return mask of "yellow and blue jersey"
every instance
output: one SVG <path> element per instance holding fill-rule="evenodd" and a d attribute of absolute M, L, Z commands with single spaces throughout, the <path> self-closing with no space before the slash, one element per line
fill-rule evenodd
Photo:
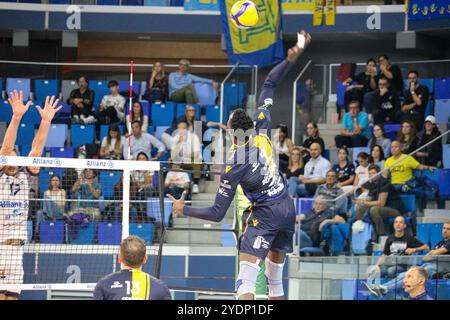
<path fill-rule="evenodd" d="M 171 300 L 170 292 L 166 285 L 161 281 L 153 277 L 139 269 L 125 269 L 109 275 L 101 279 L 97 284 L 94 291 L 94 300 Z"/>

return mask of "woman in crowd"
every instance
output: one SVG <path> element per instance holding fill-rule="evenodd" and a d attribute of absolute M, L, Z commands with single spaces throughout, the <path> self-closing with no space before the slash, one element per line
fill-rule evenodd
<path fill-rule="evenodd" d="M 346 147 L 341 147 L 338 151 L 338 164 L 335 164 L 332 169 L 337 173 L 338 182 L 338 186 L 344 190 L 344 194 L 350 192 L 353 188 L 353 183 L 355 179 L 355 168 L 353 164 L 349 160 L 349 153 Z"/>
<path fill-rule="evenodd" d="M 381 124 L 376 124 L 373 129 L 373 136 L 369 141 L 368 145 L 371 150 L 372 150 L 375 145 L 380 145 L 383 149 L 384 154 L 387 158 L 390 154 L 390 149 L 391 141 L 387 136 L 384 130 L 384 126 Z"/>
<path fill-rule="evenodd" d="M 165 74 L 164 67 L 160 62 L 156 62 L 153 67 L 152 72 L 150 76 L 147 81 L 147 87 L 143 97 L 144 100 L 147 100 L 152 103 L 157 101 L 162 102 L 166 102 L 168 95 L 168 78 Z"/>
<path fill-rule="evenodd" d="M 325 150 L 325 146 L 324 141 L 320 136 L 320 131 L 319 133 L 318 125 L 314 122 L 309 122 L 306 127 L 306 132 L 307 138 L 303 143 L 303 147 L 301 147 L 304 165 L 308 162 L 310 158 L 309 149 L 312 143 L 317 143 L 321 146 L 322 152 Z"/>
<path fill-rule="evenodd" d="M 384 151 L 382 147 L 378 145 L 374 145 L 371 149 L 370 164 L 374 164 L 378 166 L 378 167 L 382 169 L 384 168 L 385 160 L 386 159 L 384 153 Z"/>
<path fill-rule="evenodd" d="M 100 153 L 100 158 L 105 159 L 116 160 L 123 159 L 123 148 L 126 142 L 125 137 L 121 136 L 120 130 L 117 124 L 111 124 L 108 129 L 108 134 L 103 139 L 101 144 Z"/>
<path fill-rule="evenodd" d="M 429 145 L 416 153 L 416 159 L 422 164 L 435 167 L 441 167 L 443 158 L 442 157 L 443 154 L 442 139 L 439 139 Z M 436 125 L 436 121 L 434 116 L 430 115 L 425 119 L 424 129 L 418 135 L 418 148 L 422 147 L 434 139 L 441 135 L 441 133 Z"/>
<path fill-rule="evenodd" d="M 60 220 L 64 218 L 64 212 L 66 200 L 66 191 L 63 189 L 61 189 L 61 184 L 60 177 L 55 174 L 51 176 L 49 185 L 48 189 L 44 193 L 43 209 L 37 211 L 36 216 L 36 230 L 39 230 L 39 225 L 42 221 L 49 220 L 53 221 Z"/>
<path fill-rule="evenodd" d="M 148 130 L 149 123 L 149 119 L 147 115 L 144 115 L 143 108 L 141 104 L 141 103 L 136 101 L 133 105 L 132 112 L 131 123 L 133 123 L 133 121 L 138 120 L 142 123 L 141 130 L 142 128 L 142 132 L 147 132 Z M 127 128 L 129 127 L 130 119 L 129 114 L 126 118 L 127 124 Z"/>
<path fill-rule="evenodd" d="M 359 164 L 357 168 L 355 170 L 355 179 L 353 185 L 354 187 L 358 187 L 360 186 L 368 180 L 369 176 L 368 167 L 369 169 L 369 155 L 365 152 L 360 152 L 357 157 L 358 164 Z"/>
<path fill-rule="evenodd" d="M 304 174 L 304 165 L 303 160 L 301 156 L 301 149 L 298 147 L 294 147 L 292 150 L 291 155 L 289 159 L 289 164 L 287 168 L 284 173 L 285 173 L 286 178 L 289 182 L 289 184 L 293 183 L 297 183 L 298 179 L 299 176 Z M 295 178 L 296 179 L 291 179 L 291 178 Z"/>
<path fill-rule="evenodd" d="M 293 150 L 294 146 L 291 139 L 288 136 L 288 127 L 283 124 L 279 124 L 276 129 L 274 148 L 277 153 L 278 153 L 279 157 L 279 170 L 283 173 L 287 168 L 289 164 L 290 155 Z"/>
<path fill-rule="evenodd" d="M 401 152 L 405 154 L 409 154 L 415 150 L 417 149 L 419 140 L 417 136 L 417 132 L 415 126 L 413 122 L 409 120 L 404 120 L 401 125 L 401 129 L 398 134 L 397 139 L 397 141 L 399 141 L 401 145 Z"/>

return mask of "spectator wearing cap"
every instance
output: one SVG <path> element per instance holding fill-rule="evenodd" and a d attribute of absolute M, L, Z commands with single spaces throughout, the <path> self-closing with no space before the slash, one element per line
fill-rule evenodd
<path fill-rule="evenodd" d="M 75 124 L 84 124 L 95 123 L 96 120 L 94 116 L 93 108 L 93 104 L 95 95 L 94 91 L 89 89 L 87 76 L 80 76 L 77 81 L 79 88 L 72 90 L 70 96 L 66 102 L 72 106 L 72 122 Z"/>
<path fill-rule="evenodd" d="M 199 100 L 195 88 L 194 83 L 198 82 L 203 83 L 207 83 L 212 84 L 214 89 L 217 89 L 217 84 L 215 81 L 208 79 L 199 77 L 189 73 L 190 62 L 186 59 L 181 59 L 179 62 L 179 67 L 177 72 L 172 72 L 169 76 L 169 93 L 170 99 L 176 102 L 185 102 L 191 104 L 196 104 Z"/>
<path fill-rule="evenodd" d="M 340 148 L 344 146 L 350 148 L 367 146 L 368 141 L 371 136 L 368 119 L 368 114 L 364 112 L 360 111 L 360 106 L 359 102 L 355 100 L 349 103 L 349 112 L 345 113 L 340 131 L 341 134 L 336 136 L 335 139 L 336 147 Z"/>
<path fill-rule="evenodd" d="M 419 131 L 422 127 L 426 109 L 429 99 L 429 91 L 427 86 L 421 85 L 419 83 L 419 73 L 413 70 L 408 73 L 409 88 L 405 93 L 405 98 L 402 105 L 400 115 L 402 120 L 411 120 Z"/>
<path fill-rule="evenodd" d="M 166 149 L 165 148 L 164 144 L 157 139 L 152 135 L 148 133 L 142 131 L 142 125 L 140 121 L 136 120 L 132 122 L 131 148 L 130 152 L 133 159 L 135 159 L 140 152 L 144 152 L 145 154 L 150 155 L 154 147 L 158 149 L 156 156 L 153 157 L 149 160 L 155 161 L 162 157 Z M 129 145 L 125 144 L 123 154 L 127 158 Z"/>
<path fill-rule="evenodd" d="M 117 80 L 111 80 L 108 84 L 110 94 L 103 97 L 99 107 L 99 111 L 97 114 L 97 119 L 99 124 L 104 124 L 115 123 L 124 121 L 124 114 L 125 98 L 118 93 L 119 86 Z"/>
<path fill-rule="evenodd" d="M 441 139 L 438 139 L 421 150 L 416 153 L 416 159 L 421 163 L 427 165 L 436 167 L 440 167 L 442 163 L 443 150 L 442 149 L 442 143 Z M 418 149 L 436 138 L 442 134 L 436 126 L 436 120 L 434 116 L 430 115 L 425 119 L 424 129 L 418 134 Z"/>

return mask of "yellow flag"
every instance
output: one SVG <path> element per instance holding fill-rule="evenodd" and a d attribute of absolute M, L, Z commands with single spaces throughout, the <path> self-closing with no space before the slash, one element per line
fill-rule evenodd
<path fill-rule="evenodd" d="M 313 21 L 313 26 L 320 26 L 322 25 L 323 15 L 323 0 L 314 0 L 314 4 Z"/>
<path fill-rule="evenodd" d="M 326 7 L 325 22 L 327 26 L 334 26 L 335 24 L 336 5 L 336 1 L 334 0 L 326 0 Z"/>

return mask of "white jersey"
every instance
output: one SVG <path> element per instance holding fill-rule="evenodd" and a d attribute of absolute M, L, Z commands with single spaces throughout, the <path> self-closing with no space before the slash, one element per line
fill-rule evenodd
<path fill-rule="evenodd" d="M 8 176 L 2 171 L 0 171 L 0 243 L 1 243 L 9 239 L 27 240 L 27 222 L 29 206 L 29 195 L 30 189 L 29 185 L 28 174 L 24 171 L 27 169 L 22 169 L 14 176 Z"/>

